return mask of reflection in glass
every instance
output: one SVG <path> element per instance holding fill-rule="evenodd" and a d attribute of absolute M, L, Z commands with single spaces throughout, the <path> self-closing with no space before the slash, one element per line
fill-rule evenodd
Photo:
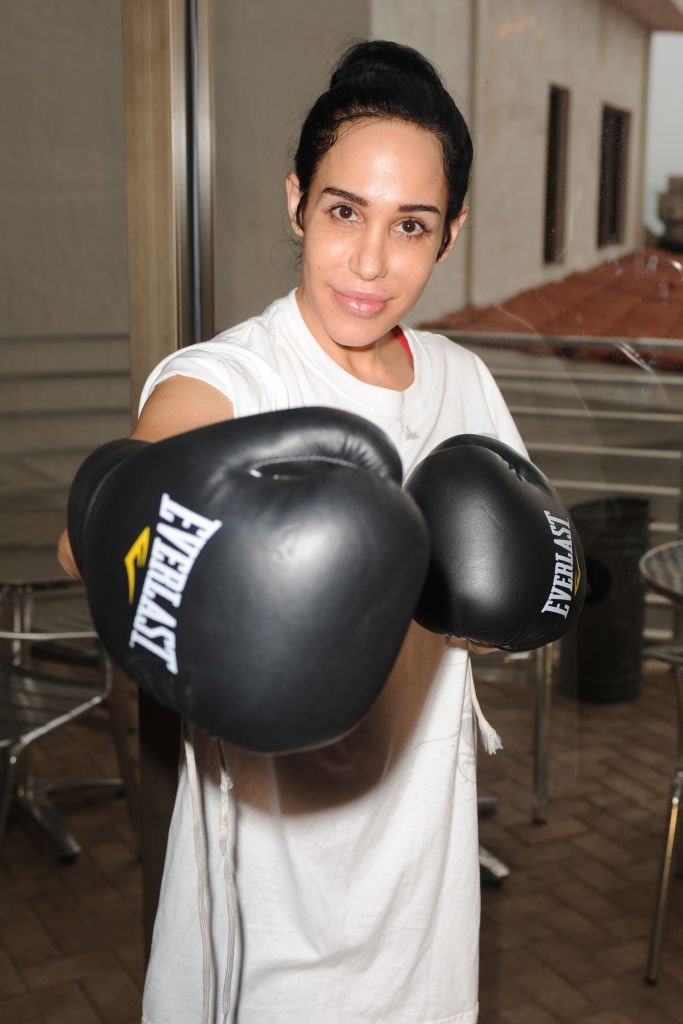
<path fill-rule="evenodd" d="M 0 76 L 2 83 L 0 173 L 0 360 L 2 367 L 0 422 L 0 486 L 4 500 L 0 557 L 23 545 L 41 548 L 54 560 L 54 541 L 64 522 L 66 490 L 78 463 L 93 446 L 129 430 L 127 273 L 120 20 L 119 4 L 67 0 L 57 5 L 47 0 L 2 4 L 3 31 L 0 35 Z"/>

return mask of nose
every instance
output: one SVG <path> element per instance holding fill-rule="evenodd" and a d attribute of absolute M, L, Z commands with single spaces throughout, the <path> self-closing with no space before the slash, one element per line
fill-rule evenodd
<path fill-rule="evenodd" d="M 350 268 L 362 281 L 369 281 L 384 277 L 387 271 L 387 241 L 383 230 L 367 228 L 360 233 L 356 240 L 349 261 Z"/>

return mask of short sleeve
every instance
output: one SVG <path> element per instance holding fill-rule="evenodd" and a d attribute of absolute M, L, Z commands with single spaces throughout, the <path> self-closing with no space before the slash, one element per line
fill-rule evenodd
<path fill-rule="evenodd" d="M 184 376 L 207 383 L 226 396 L 232 403 L 236 416 L 257 414 L 288 406 L 286 388 L 279 374 L 260 356 L 249 350 L 239 346 L 214 340 L 195 344 L 171 354 L 159 363 L 146 380 L 140 398 L 139 413 L 154 389 L 162 382 L 174 376 Z"/>

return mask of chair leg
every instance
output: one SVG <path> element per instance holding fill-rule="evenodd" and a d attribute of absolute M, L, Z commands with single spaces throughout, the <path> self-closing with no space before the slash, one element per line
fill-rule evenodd
<path fill-rule="evenodd" d="M 654 919 L 651 934 L 646 975 L 646 981 L 653 985 L 657 983 L 662 943 L 668 907 L 672 878 L 676 863 L 676 851 L 681 795 L 683 791 L 683 765 L 681 765 L 672 780 L 670 803 L 665 839 L 663 847 Z"/>
<path fill-rule="evenodd" d="M 683 792 L 683 665 L 672 666 L 676 701 L 678 748 L 678 758 L 677 769 L 671 784 L 669 809 L 661 862 L 657 896 L 649 949 L 646 977 L 648 984 L 657 984 L 660 958 L 672 879 L 677 867 L 677 843 L 681 796 Z"/>
<path fill-rule="evenodd" d="M 55 806 L 40 792 L 36 790 L 19 787 L 13 797 L 16 803 L 48 836 L 58 851 L 59 859 L 65 863 L 73 863 L 81 851 L 82 847 Z"/>
<path fill-rule="evenodd" d="M 5 749 L 3 753 L 0 769 L 0 848 L 5 833 L 11 805 L 14 786 L 15 770 L 17 754 L 13 749 Z"/>
<path fill-rule="evenodd" d="M 482 884 L 494 887 L 500 886 L 510 873 L 509 868 L 497 857 L 486 848 L 480 844 L 479 847 L 479 862 Z"/>
<path fill-rule="evenodd" d="M 123 789 L 127 804 L 129 816 L 137 842 L 140 843 L 140 789 L 139 778 L 131 752 L 130 743 L 131 724 L 129 713 L 129 705 L 125 679 L 115 668 L 113 671 L 108 660 L 105 669 L 109 678 L 107 705 Z"/>
<path fill-rule="evenodd" d="M 27 758 L 30 751 L 22 744 L 18 744 L 6 751 L 0 771 L 0 844 L 4 836 L 10 809 L 13 804 L 21 809 L 46 831 L 57 847 L 61 859 L 67 862 L 73 862 L 82 849 L 57 810 L 34 786 L 34 780 L 27 766 Z"/>
<path fill-rule="evenodd" d="M 533 769 L 534 797 L 532 819 L 535 824 L 544 824 L 547 820 L 547 795 L 550 709 L 552 689 L 553 655 L 553 645 L 549 644 L 536 651 L 536 675 L 534 725 L 534 762 Z"/>
<path fill-rule="evenodd" d="M 479 843 L 479 859 L 480 873 L 482 884 L 491 887 L 498 887 L 509 875 L 510 871 L 506 864 L 483 845 Z M 488 795 L 479 795 L 477 800 L 478 814 L 479 818 L 491 816 L 495 813 L 498 802 L 498 798 Z"/>

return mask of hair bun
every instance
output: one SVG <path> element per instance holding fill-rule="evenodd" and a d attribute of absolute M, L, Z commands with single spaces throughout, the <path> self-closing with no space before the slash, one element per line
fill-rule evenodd
<path fill-rule="evenodd" d="M 415 49 L 395 42 L 383 40 L 369 40 L 352 45 L 341 57 L 334 70 L 330 80 L 330 89 L 357 76 L 369 74 L 399 74 L 416 78 L 429 79 L 433 83 L 440 83 L 440 77 L 431 63 Z"/>
<path fill-rule="evenodd" d="M 438 71 L 430 61 L 415 49 L 392 41 L 380 40 L 365 40 L 352 45 L 340 58 L 331 76 L 329 89 L 321 94 L 310 109 L 302 126 L 294 161 L 300 192 L 296 213 L 296 224 L 303 230 L 303 218 L 310 187 L 321 160 L 335 144 L 342 127 L 371 118 L 403 121 L 433 134 L 440 144 L 448 193 L 444 232 L 438 260 L 449 243 L 451 222 L 461 213 L 468 185 L 472 156 L 472 143 L 467 125 L 453 98 L 446 89 Z"/>

